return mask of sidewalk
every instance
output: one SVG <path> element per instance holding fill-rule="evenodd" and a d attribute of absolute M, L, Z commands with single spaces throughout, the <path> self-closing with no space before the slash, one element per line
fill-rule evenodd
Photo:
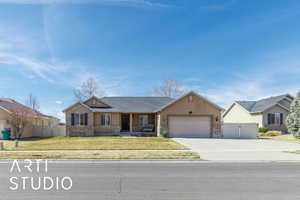
<path fill-rule="evenodd" d="M 234 161 L 252 161 L 263 162 L 261 161 L 269 162 L 273 162 L 282 161 L 280 162 L 289 161 L 296 161 L 300 162 L 300 155 L 290 153 L 286 152 L 274 151 L 229 151 L 225 152 L 202 152 L 201 155 L 201 159 L 209 161 L 229 161 L 227 162 Z"/>

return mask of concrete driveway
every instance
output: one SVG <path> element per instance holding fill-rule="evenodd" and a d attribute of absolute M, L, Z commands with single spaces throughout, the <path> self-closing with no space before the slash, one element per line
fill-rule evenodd
<path fill-rule="evenodd" d="M 259 140 L 261 139 L 253 140 L 231 139 L 214 139 L 192 138 L 172 138 L 177 142 L 178 142 L 196 152 L 200 153 L 202 159 L 206 160 L 215 161 L 300 161 L 300 155 L 284 152 L 287 151 L 291 151 L 300 150 L 300 144 L 294 143 L 276 141 L 268 140 Z"/>

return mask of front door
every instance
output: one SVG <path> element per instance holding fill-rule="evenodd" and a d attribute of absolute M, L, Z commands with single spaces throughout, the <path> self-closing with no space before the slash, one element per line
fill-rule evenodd
<path fill-rule="evenodd" d="M 121 126 L 122 124 L 121 131 L 127 132 L 125 131 L 130 131 L 130 115 L 128 114 L 121 114 Z"/>

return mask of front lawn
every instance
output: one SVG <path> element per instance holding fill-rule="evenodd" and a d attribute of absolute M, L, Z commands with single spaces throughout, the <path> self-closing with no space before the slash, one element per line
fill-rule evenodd
<path fill-rule="evenodd" d="M 284 134 L 286 135 L 275 136 L 271 137 L 273 136 L 261 136 L 258 138 L 263 139 L 269 139 L 279 141 L 292 142 L 296 143 L 300 143 L 300 139 L 295 138 L 292 134 Z"/>
<path fill-rule="evenodd" d="M 14 141 L 6 141 L 0 140 L 0 142 L 4 142 L 4 146 L 5 150 L 182 150 L 187 148 L 176 142 L 170 139 L 165 138 L 145 137 L 132 138 L 112 137 L 56 137 L 52 138 L 47 138 L 31 139 L 19 141 L 19 147 L 14 149 Z"/>
<path fill-rule="evenodd" d="M 198 159 L 200 158 L 199 154 L 192 152 L 173 152 L 167 151 L 163 152 L 155 151 L 149 151 L 145 152 L 137 151 L 130 152 L 122 151 L 111 152 L 106 152 L 0 152 L 0 159 Z"/>

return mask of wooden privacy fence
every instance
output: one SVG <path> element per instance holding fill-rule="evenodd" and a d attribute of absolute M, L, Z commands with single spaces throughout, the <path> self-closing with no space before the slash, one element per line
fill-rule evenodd
<path fill-rule="evenodd" d="M 52 137 L 65 136 L 66 134 L 66 127 L 63 125 L 57 125 L 59 126 L 47 127 L 41 127 L 43 126 L 34 127 L 32 131 L 34 137 Z"/>

